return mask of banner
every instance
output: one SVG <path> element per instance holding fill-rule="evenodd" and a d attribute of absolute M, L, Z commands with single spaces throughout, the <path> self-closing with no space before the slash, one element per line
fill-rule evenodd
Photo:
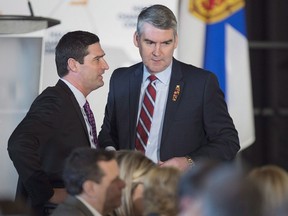
<path fill-rule="evenodd" d="M 242 150 L 250 145 L 255 141 L 254 120 L 252 99 L 248 44 L 246 34 L 244 4 L 244 0 L 181 0 L 179 3 L 179 21 L 180 25 L 179 34 L 179 45 L 178 58 L 183 61 L 199 66 L 216 74 L 218 78 L 220 86 L 224 93 L 230 114 L 233 119 L 235 126 L 239 134 L 241 149 Z M 193 41 L 194 45 L 190 45 L 189 41 Z"/>

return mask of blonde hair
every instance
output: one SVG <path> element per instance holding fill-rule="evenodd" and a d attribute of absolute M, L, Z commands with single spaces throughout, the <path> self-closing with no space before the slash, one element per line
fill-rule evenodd
<path fill-rule="evenodd" d="M 120 207 L 115 210 L 117 216 L 135 216 L 134 212 L 132 199 L 133 191 L 136 188 L 137 184 L 141 183 L 149 171 L 156 165 L 153 161 L 149 159 L 143 154 L 139 152 L 130 150 L 121 150 L 116 152 L 116 159 L 118 163 L 119 167 L 119 175 L 122 180 L 126 183 L 126 187 L 124 189 L 122 193 L 122 203 Z"/>
<path fill-rule="evenodd" d="M 144 196 L 143 200 L 144 206 L 144 216 L 148 215 L 150 213 L 156 213 L 160 215 L 171 216 L 176 216 L 178 212 L 177 207 L 177 197 L 176 192 L 178 181 L 180 177 L 180 170 L 173 167 L 156 167 L 150 171 L 144 181 Z"/>
<path fill-rule="evenodd" d="M 259 187 L 262 193 L 263 197 L 264 205 L 263 204 L 264 210 L 264 211 L 269 213 L 270 212 L 275 210 L 280 207 L 283 203 L 288 197 L 288 173 L 282 168 L 275 165 L 267 165 L 261 167 L 255 168 L 249 173 L 248 178 L 255 182 Z"/>

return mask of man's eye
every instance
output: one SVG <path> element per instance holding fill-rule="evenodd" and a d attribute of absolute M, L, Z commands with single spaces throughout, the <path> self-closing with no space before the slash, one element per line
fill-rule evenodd
<path fill-rule="evenodd" d="M 146 44 L 150 45 L 153 44 L 155 44 L 151 41 L 146 41 Z"/>
<path fill-rule="evenodd" d="M 165 45 L 169 45 L 173 42 L 171 41 L 166 41 L 162 43 Z"/>

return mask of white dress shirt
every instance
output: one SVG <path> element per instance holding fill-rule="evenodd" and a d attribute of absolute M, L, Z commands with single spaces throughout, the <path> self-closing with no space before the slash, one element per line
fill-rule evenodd
<path fill-rule="evenodd" d="M 149 135 L 146 148 L 145 155 L 157 164 L 159 161 L 160 155 L 160 147 L 164 118 L 167 100 L 169 88 L 170 78 L 171 78 L 172 62 L 169 67 L 163 71 L 155 74 L 157 78 L 156 84 L 156 99 L 154 108 L 154 112 Z M 148 72 L 146 67 L 144 66 L 143 80 L 141 87 L 141 93 L 139 102 L 138 117 L 139 120 L 140 110 L 141 112 L 142 103 L 145 91 L 147 87 L 150 82 L 148 78 L 151 74 Z M 136 124 L 137 126 L 138 119 Z"/>

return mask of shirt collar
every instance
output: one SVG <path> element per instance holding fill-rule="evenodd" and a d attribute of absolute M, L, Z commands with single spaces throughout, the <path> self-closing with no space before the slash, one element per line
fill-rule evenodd
<path fill-rule="evenodd" d="M 101 214 L 91 205 L 81 197 L 80 196 L 76 196 L 76 198 L 82 202 L 91 212 L 94 216 L 101 216 Z"/>
<path fill-rule="evenodd" d="M 83 107 L 86 102 L 86 98 L 84 96 L 81 91 L 80 91 L 68 81 L 62 78 L 60 79 L 67 85 L 74 95 L 80 107 Z"/>

